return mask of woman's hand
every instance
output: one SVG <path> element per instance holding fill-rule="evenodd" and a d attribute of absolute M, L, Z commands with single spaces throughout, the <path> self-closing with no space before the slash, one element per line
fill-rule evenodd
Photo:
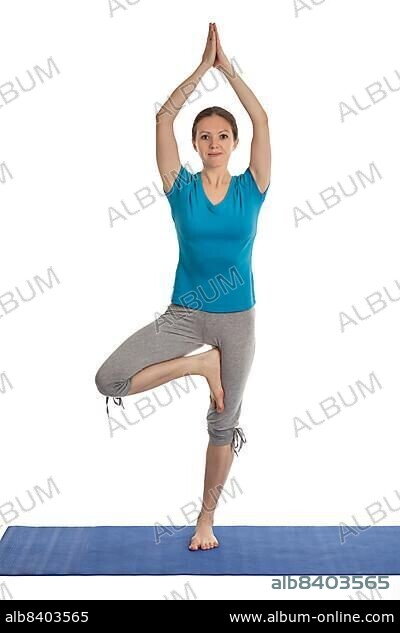
<path fill-rule="evenodd" d="M 213 27 L 215 31 L 216 39 L 216 54 L 213 66 L 219 68 L 223 71 L 225 71 L 228 73 L 232 73 L 232 67 L 228 59 L 222 49 L 217 28 L 215 23 L 213 23 Z"/>
<path fill-rule="evenodd" d="M 209 69 L 213 67 L 216 55 L 216 33 L 213 27 L 213 23 L 209 23 L 209 29 L 207 38 L 207 42 L 205 48 L 202 58 L 202 62 L 206 64 Z"/>

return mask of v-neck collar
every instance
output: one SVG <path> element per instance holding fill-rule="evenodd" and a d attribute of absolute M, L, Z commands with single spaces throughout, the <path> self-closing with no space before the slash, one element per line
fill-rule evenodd
<path fill-rule="evenodd" d="M 234 176 L 232 174 L 227 191 L 223 199 L 219 202 L 215 204 L 209 199 L 205 191 L 203 184 L 201 173 L 201 171 L 198 172 L 200 184 L 200 189 L 204 198 L 208 204 L 212 209 L 216 209 L 220 207 L 227 199 L 229 195 L 232 188 Z"/>

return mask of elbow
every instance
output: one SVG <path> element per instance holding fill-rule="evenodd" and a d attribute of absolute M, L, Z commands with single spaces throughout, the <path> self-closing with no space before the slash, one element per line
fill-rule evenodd
<path fill-rule="evenodd" d="M 254 117 L 252 119 L 253 124 L 261 124 L 267 126 L 268 126 L 268 115 L 266 111 L 262 109 L 262 111 L 260 112 Z"/>
<path fill-rule="evenodd" d="M 169 115 L 170 114 L 168 110 L 165 106 L 165 103 L 156 113 L 155 118 L 157 123 L 161 123 L 160 122 L 165 120 L 168 119 Z"/>
<path fill-rule="evenodd" d="M 156 114 L 155 118 L 157 127 L 160 124 L 173 125 L 174 120 L 175 116 L 167 110 L 161 111 L 161 110 L 156 113 Z"/>

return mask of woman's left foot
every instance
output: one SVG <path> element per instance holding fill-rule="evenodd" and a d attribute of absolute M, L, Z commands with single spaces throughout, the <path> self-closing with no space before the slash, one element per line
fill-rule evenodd
<path fill-rule="evenodd" d="M 212 524 L 199 518 L 197 524 L 195 533 L 192 538 L 188 548 L 193 551 L 201 549 L 201 550 L 205 550 L 212 549 L 219 546 L 219 543 L 214 534 L 212 528 Z"/>

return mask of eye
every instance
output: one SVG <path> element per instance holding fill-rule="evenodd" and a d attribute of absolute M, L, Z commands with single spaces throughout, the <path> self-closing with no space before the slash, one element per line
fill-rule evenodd
<path fill-rule="evenodd" d="M 222 134 L 220 135 L 226 138 L 228 138 L 228 135 L 226 133 L 224 133 Z"/>

